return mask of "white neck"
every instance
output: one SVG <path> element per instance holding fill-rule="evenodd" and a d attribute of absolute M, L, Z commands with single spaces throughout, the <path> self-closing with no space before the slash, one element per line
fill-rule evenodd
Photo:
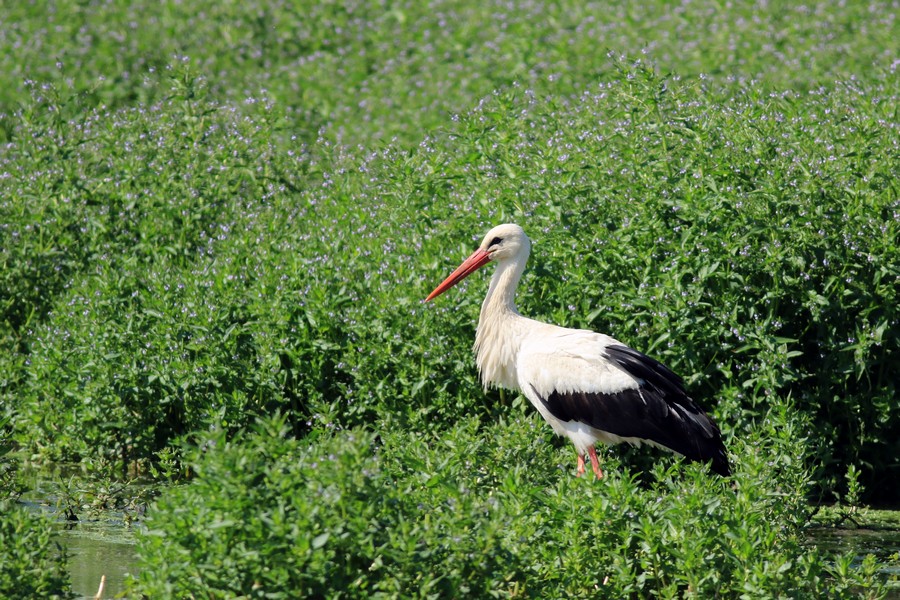
<path fill-rule="evenodd" d="M 478 366 L 484 386 L 498 385 L 518 391 L 515 364 L 521 341 L 522 329 L 520 325 L 524 318 L 519 314 L 515 305 L 515 293 L 528 257 L 527 251 L 512 259 L 499 262 L 481 309 L 476 335 L 475 348 Z"/>

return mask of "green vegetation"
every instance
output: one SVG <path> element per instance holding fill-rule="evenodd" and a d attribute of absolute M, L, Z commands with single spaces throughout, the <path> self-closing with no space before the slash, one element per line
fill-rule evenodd
<path fill-rule="evenodd" d="M 809 501 L 896 502 L 900 427 L 894 374 L 900 369 L 900 219 L 895 22 L 890 3 L 720 5 L 712 3 L 503 3 L 61 2 L 4 6 L 0 63 L 0 411 L 21 454 L 39 461 L 80 462 L 95 471 L 196 476 L 167 492 L 147 514 L 153 534 L 141 542 L 144 569 L 135 592 L 250 594 L 253 586 L 328 595 L 322 574 L 334 572 L 347 594 L 398 593 L 585 595 L 597 584 L 621 594 L 817 594 L 827 588 L 839 596 L 871 575 L 871 564 L 852 572 L 797 544 Z M 553 441 L 522 398 L 480 389 L 470 350 L 485 280 L 475 277 L 431 306 L 420 302 L 491 226 L 507 220 L 523 225 L 536 245 L 518 297 L 521 311 L 535 318 L 609 333 L 671 365 L 720 424 L 735 463 L 735 490 L 672 458 L 623 448 L 608 452 L 614 474 L 600 485 L 570 478 L 571 450 Z M 272 552 L 298 547 L 268 572 Z M 311 467 L 333 454 L 340 470 Z M 281 413 L 290 436 L 264 418 Z M 342 492 L 329 504 L 310 490 Z M 700 512 L 711 528 L 691 527 Z"/>
<path fill-rule="evenodd" d="M 140 541 L 141 574 L 135 588 L 150 597 L 269 598 L 312 597 L 516 597 L 728 597 L 879 597 L 883 590 L 873 583 L 876 565 L 871 556 L 856 568 L 847 568 L 853 556 L 840 557 L 832 567 L 801 545 L 797 527 L 783 527 L 805 508 L 804 480 L 795 465 L 804 459 L 793 428 L 767 429 L 766 434 L 739 444 L 744 468 L 731 485 L 695 465 L 656 466 L 643 486 L 615 460 L 608 462 L 609 475 L 601 482 L 571 476 L 572 452 L 554 449 L 537 417 L 493 424 L 487 432 L 474 417 L 446 429 L 440 440 L 416 433 L 387 432 L 377 437 L 359 430 L 320 435 L 311 444 L 290 439 L 284 420 L 265 421 L 256 433 L 230 442 L 220 432 L 207 440 L 206 448 L 191 452 L 197 478 L 161 497 Z M 778 424 L 791 423 L 791 417 L 781 413 Z"/>
<path fill-rule="evenodd" d="M 65 553 L 52 538 L 52 524 L 47 517 L 29 512 L 9 500 L 0 500 L 0 597 L 29 599 L 48 598 L 72 598 L 70 580 L 66 567 Z"/>
<path fill-rule="evenodd" d="M 49 598 L 71 598 L 71 586 L 64 552 L 52 538 L 52 525 L 49 518 L 29 512 L 14 502 L 19 491 L 16 464 L 8 455 L 12 447 L 8 435 L 8 418 L 0 418 L 0 598 L 44 599 Z"/>

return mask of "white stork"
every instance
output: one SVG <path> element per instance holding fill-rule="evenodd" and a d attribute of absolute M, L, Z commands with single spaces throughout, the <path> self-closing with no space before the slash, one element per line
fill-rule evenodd
<path fill-rule="evenodd" d="M 596 477 L 601 479 L 602 473 L 595 449 L 596 443 L 645 443 L 677 453 L 693 461 L 709 462 L 713 471 L 723 476 L 731 474 L 726 452 L 718 427 L 686 393 L 681 379 L 667 367 L 609 336 L 590 331 L 564 328 L 520 316 L 515 304 L 515 292 L 530 253 L 531 243 L 522 228 L 513 224 L 502 224 L 490 230 L 479 247 L 450 275 L 427 296 L 426 302 L 435 298 L 492 260 L 497 266 L 481 309 L 474 346 L 482 382 L 485 387 L 500 386 L 523 393 L 557 434 L 570 438 L 578 453 L 577 475 L 585 472 L 585 455 L 589 456 Z"/>

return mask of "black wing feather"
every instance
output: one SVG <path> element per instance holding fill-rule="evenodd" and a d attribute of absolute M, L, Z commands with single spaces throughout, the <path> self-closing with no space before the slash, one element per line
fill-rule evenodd
<path fill-rule="evenodd" d="M 690 460 L 711 462 L 713 470 L 723 476 L 731 474 L 726 452 L 718 427 L 686 393 L 681 378 L 664 365 L 649 357 L 626 346 L 616 345 L 605 348 L 606 355 L 615 365 L 638 379 L 639 386 L 612 393 L 571 391 L 562 393 L 554 390 L 546 399 L 534 390 L 550 413 L 559 420 L 582 422 L 596 429 L 622 437 L 632 437 L 652 441 L 681 454 Z"/>

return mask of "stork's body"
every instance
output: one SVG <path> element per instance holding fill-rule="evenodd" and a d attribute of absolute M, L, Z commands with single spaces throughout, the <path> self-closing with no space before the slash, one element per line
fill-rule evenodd
<path fill-rule="evenodd" d="M 478 366 L 484 386 L 500 386 L 523 393 L 556 433 L 570 439 L 578 452 L 578 475 L 584 473 L 585 457 L 589 455 L 596 477 L 603 477 L 595 451 L 596 443 L 646 443 L 678 453 L 691 460 L 710 462 L 714 471 L 722 475 L 730 474 L 726 452 L 717 426 L 686 393 L 679 377 L 663 365 L 608 336 L 590 331 L 565 328 L 529 319 L 519 314 L 515 305 L 515 292 L 530 253 L 530 240 L 519 226 L 508 224 L 493 228 L 477 250 L 427 297 L 433 299 L 488 262 L 496 261 L 497 267 L 481 309 L 475 344 Z"/>

